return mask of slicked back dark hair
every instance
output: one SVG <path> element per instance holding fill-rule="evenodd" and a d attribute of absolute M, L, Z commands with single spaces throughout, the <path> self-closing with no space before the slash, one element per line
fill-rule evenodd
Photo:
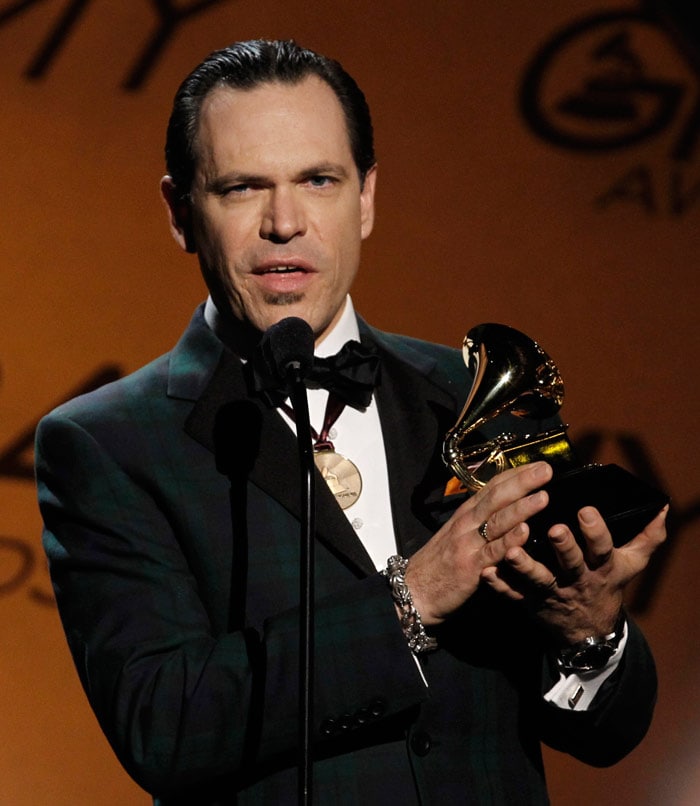
<path fill-rule="evenodd" d="M 250 89 L 264 83 L 275 82 L 297 84 L 309 76 L 316 75 L 329 85 L 338 99 L 344 112 L 352 153 L 362 184 L 368 171 L 375 163 L 372 122 L 369 109 L 364 95 L 354 80 L 338 62 L 299 46 L 292 40 L 253 40 L 240 42 L 213 52 L 184 79 L 176 94 L 168 126 L 165 151 L 167 171 L 172 178 L 180 198 L 188 198 L 194 174 L 200 114 L 203 101 L 212 90 L 218 87 L 228 87 L 236 89 Z"/>

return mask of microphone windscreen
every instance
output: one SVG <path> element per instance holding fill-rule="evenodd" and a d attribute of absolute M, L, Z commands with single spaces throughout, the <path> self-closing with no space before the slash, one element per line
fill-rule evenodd
<path fill-rule="evenodd" d="M 288 374 L 291 367 L 298 367 L 303 377 L 311 367 L 313 362 L 314 340 L 313 331 L 306 321 L 298 317 L 288 317 L 272 325 L 263 335 L 260 346 L 265 361 L 272 375 L 282 381 L 286 380 Z"/>

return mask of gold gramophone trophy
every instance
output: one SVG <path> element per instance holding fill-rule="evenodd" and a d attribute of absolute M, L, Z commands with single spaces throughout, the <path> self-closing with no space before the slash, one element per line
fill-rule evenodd
<path fill-rule="evenodd" d="M 581 465 L 566 434 L 567 425 L 560 424 L 541 432 L 527 433 L 527 419 L 537 428 L 539 421 L 553 417 L 561 406 L 564 394 L 563 382 L 555 364 L 536 342 L 521 332 L 504 325 L 488 323 L 471 328 L 464 340 L 463 357 L 474 378 L 467 400 L 455 426 L 447 433 L 443 448 L 443 459 L 468 491 L 475 492 L 485 485 L 490 478 L 508 468 L 542 459 L 553 465 L 554 477 L 545 487 L 549 495 L 549 503 L 546 509 L 529 520 L 530 536 L 524 548 L 536 559 L 554 568 L 556 560 L 546 535 L 549 528 L 556 523 L 566 523 L 580 541 L 577 513 L 580 508 L 590 505 L 598 509 L 608 525 L 616 546 L 622 545 L 639 533 L 668 501 L 668 497 L 617 465 Z M 523 419 L 523 428 L 519 433 L 503 432 L 484 439 L 484 432 L 492 432 L 499 416 L 506 414 Z"/>

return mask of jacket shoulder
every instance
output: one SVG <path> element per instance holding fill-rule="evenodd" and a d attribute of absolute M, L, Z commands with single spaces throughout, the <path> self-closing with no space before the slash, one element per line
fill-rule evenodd
<path fill-rule="evenodd" d="M 195 312 L 189 324 L 173 348 L 140 368 L 118 379 L 63 403 L 51 411 L 44 419 L 55 420 L 66 418 L 85 426 L 104 422 L 116 425 L 129 419 L 147 421 L 168 397 L 192 401 L 197 399 L 204 385 L 216 366 L 223 346 L 205 324 L 201 305 Z"/>
<path fill-rule="evenodd" d="M 382 342 L 388 347 L 399 353 L 411 353 L 435 360 L 443 367 L 464 373 L 465 366 L 461 351 L 448 346 L 404 335 L 379 331 L 375 331 L 378 340 Z"/>
<path fill-rule="evenodd" d="M 43 417 L 40 426 L 43 422 L 65 418 L 86 424 L 93 420 L 104 416 L 117 417 L 120 410 L 130 410 L 146 401 L 166 394 L 170 353 L 166 353 L 148 364 L 122 377 L 73 398 L 60 404 Z"/>

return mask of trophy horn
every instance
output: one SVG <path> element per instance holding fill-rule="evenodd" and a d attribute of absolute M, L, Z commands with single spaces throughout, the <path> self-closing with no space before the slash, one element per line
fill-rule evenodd
<path fill-rule="evenodd" d="M 497 429 L 485 426 L 494 418 L 504 413 L 536 419 L 550 417 L 560 409 L 564 393 L 563 382 L 554 363 L 535 341 L 516 330 L 499 324 L 482 324 L 469 331 L 464 341 L 463 356 L 475 378 L 458 422 L 447 434 L 443 446 L 444 461 L 468 490 L 475 492 L 484 486 L 494 475 L 508 468 L 543 459 L 552 466 L 553 476 L 545 487 L 549 498 L 547 507 L 528 519 L 529 535 L 524 547 L 531 556 L 557 574 L 561 569 L 560 561 L 548 538 L 549 529 L 556 523 L 568 523 L 580 545 L 585 548 L 586 538 L 578 526 L 577 514 L 583 506 L 594 506 L 604 519 L 612 537 L 614 546 L 619 546 L 634 538 L 670 499 L 666 493 L 640 480 L 618 465 L 580 464 L 566 435 L 566 425 L 560 424 L 540 433 L 503 433 L 491 439 L 486 438 Z"/>
<path fill-rule="evenodd" d="M 528 441 L 528 452 L 522 453 L 523 438 L 510 434 L 502 434 L 488 441 L 470 445 L 476 431 L 487 422 L 506 412 L 520 417 L 545 418 L 556 414 L 562 404 L 564 393 L 563 383 L 556 365 L 535 341 L 519 331 L 501 324 L 487 323 L 472 328 L 466 335 L 463 345 L 463 359 L 474 375 L 474 381 L 463 409 L 454 427 L 447 433 L 443 447 L 443 459 L 467 488 L 474 491 L 482 487 L 492 476 L 510 466 L 533 460 L 533 443 Z M 543 453 L 570 453 L 570 446 L 562 428 L 536 436 L 536 443 L 549 446 Z"/>

